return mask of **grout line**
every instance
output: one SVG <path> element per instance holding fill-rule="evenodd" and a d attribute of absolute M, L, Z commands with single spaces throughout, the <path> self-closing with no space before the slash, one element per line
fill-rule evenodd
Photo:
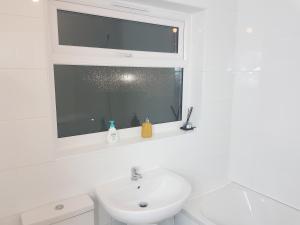
<path fill-rule="evenodd" d="M 54 163 L 55 162 L 55 158 L 54 160 L 52 156 L 51 159 L 42 161 L 43 162 L 39 162 L 30 164 L 20 165 L 12 167 L 8 167 L 4 169 L 0 170 L 0 174 L 12 172 L 10 171 L 13 171 L 33 168 L 36 167 L 43 167 Z M 52 154 L 51 152 L 50 154 Z"/>
<path fill-rule="evenodd" d="M 0 118 L 0 123 L 6 123 L 19 121 L 34 120 L 49 119 L 51 119 L 50 115 L 48 116 L 42 116 L 34 117 L 18 118 L 5 120 L 1 120 Z"/>
<path fill-rule="evenodd" d="M 19 14 L 14 14 L 10 13 L 0 12 L 0 16 L 8 16 L 17 17 L 21 17 L 25 18 L 24 17 L 28 19 L 41 20 L 44 18 L 41 16 L 34 16 Z"/>
<path fill-rule="evenodd" d="M 31 67 L 28 68 L 24 67 L 25 68 L 19 67 L 15 67 L 17 68 L 11 67 L 0 67 L 0 71 L 11 70 L 46 70 L 48 69 L 43 67 L 37 68 L 38 67 L 33 68 L 29 68 Z"/>

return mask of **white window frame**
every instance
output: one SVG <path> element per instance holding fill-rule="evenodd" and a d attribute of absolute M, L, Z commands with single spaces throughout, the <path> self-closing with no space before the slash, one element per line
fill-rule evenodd
<path fill-rule="evenodd" d="M 53 109 L 53 122 L 55 129 L 55 134 L 57 149 L 57 157 L 89 151 L 89 149 L 106 147 L 106 140 L 107 132 L 101 132 L 62 138 L 58 138 L 57 127 L 54 74 L 53 64 L 79 65 L 102 66 L 117 66 L 140 67 L 179 67 L 184 69 L 183 82 L 182 105 L 182 120 L 180 121 L 157 124 L 153 126 L 153 130 L 154 134 L 161 134 L 177 132 L 185 119 L 188 106 L 187 103 L 188 78 L 189 74 L 187 54 L 187 49 L 183 47 L 187 45 L 188 35 L 190 27 L 189 17 L 181 14 L 175 14 L 166 10 L 160 10 L 160 15 L 152 16 L 148 14 L 142 14 L 123 12 L 110 8 L 105 5 L 103 7 L 98 7 L 76 4 L 54 0 L 50 0 L 49 15 L 51 29 L 52 47 L 52 51 L 50 63 L 50 74 Z M 157 24 L 179 27 L 179 40 L 178 53 L 164 53 L 133 51 L 95 48 L 71 46 L 63 46 L 58 44 L 57 9 L 65 10 L 124 19 Z M 123 143 L 132 142 L 129 140 L 137 140 L 140 136 L 140 127 L 117 130 Z"/>
<path fill-rule="evenodd" d="M 83 54 L 103 56 L 109 57 L 114 57 L 118 56 L 125 57 L 153 58 L 170 59 L 184 59 L 184 23 L 183 21 L 164 19 L 148 16 L 119 11 L 111 9 L 106 8 L 102 8 L 71 3 L 58 1 L 52 1 L 51 8 L 52 32 L 52 36 L 54 53 L 63 54 Z M 102 16 L 133 21 L 162 25 L 179 28 L 178 35 L 178 53 L 165 53 L 161 52 L 141 51 L 114 49 L 99 48 L 78 46 L 59 45 L 59 39 L 57 17 L 57 10 L 63 10 L 98 16 Z"/>

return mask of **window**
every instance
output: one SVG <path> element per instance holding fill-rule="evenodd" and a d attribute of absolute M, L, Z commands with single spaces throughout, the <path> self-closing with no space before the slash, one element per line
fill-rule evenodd
<path fill-rule="evenodd" d="M 98 48 L 130 50 L 155 52 L 178 53 L 178 36 L 179 28 L 154 24 L 119 19 L 108 17 L 98 16 L 62 10 L 58 10 L 57 12 L 59 43 L 61 45 L 88 47 Z"/>
<path fill-rule="evenodd" d="M 98 55 L 113 56 L 120 55 L 132 57 L 171 59 L 175 58 L 180 59 L 184 59 L 184 37 L 184 21 L 178 20 L 163 19 L 156 16 L 152 17 L 147 14 L 146 16 L 141 14 L 124 12 L 121 10 L 111 10 L 110 6 L 96 7 L 80 5 L 57 1 L 52 2 L 51 12 L 53 23 L 53 33 L 54 53 L 74 53 L 78 54 L 85 53 Z M 165 14 L 161 14 L 165 18 Z"/>
<path fill-rule="evenodd" d="M 186 18 L 180 14 L 174 16 L 174 12 L 164 11 L 152 17 L 150 13 L 141 13 L 118 10 L 106 5 L 102 8 L 82 5 L 53 0 L 50 7 L 53 32 L 53 54 L 52 61 L 56 116 L 57 135 L 60 144 L 68 143 L 72 146 L 76 143 L 84 143 L 80 140 L 88 140 L 89 144 L 103 136 L 101 132 L 106 131 L 109 120 L 115 120 L 117 129 L 122 129 L 126 132 L 135 131 L 135 129 L 125 129 L 137 127 L 148 117 L 155 125 L 155 131 L 166 130 L 170 127 L 180 127 L 184 105 L 184 80 L 186 76 L 185 67 L 188 63 L 184 57 L 184 47 L 183 36 L 185 29 Z"/>
<path fill-rule="evenodd" d="M 181 121 L 182 93 L 182 68 L 156 68 L 134 67 L 116 67 L 94 66 L 54 65 L 55 81 L 58 138 L 98 132 L 107 131 L 108 120 L 115 120 L 118 129 L 140 126 L 142 121 L 149 117 L 152 123 L 156 124 L 177 121 Z"/>

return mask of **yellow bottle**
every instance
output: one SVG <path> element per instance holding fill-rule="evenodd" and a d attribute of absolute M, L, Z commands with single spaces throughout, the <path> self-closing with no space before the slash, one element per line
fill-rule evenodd
<path fill-rule="evenodd" d="M 143 138 L 151 138 L 152 136 L 152 125 L 148 118 L 147 118 L 143 124 L 142 122 L 142 130 L 141 134 Z"/>

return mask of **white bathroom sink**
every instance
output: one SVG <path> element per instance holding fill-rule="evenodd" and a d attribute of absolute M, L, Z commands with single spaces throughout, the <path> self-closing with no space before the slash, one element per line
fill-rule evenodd
<path fill-rule="evenodd" d="M 184 178 L 168 170 L 159 168 L 141 174 L 144 177 L 136 181 L 132 181 L 129 176 L 121 179 L 115 180 L 100 187 L 96 191 L 97 196 L 105 208 L 112 217 L 121 222 L 129 224 L 154 224 L 173 216 L 179 212 L 182 208 L 184 203 L 187 199 L 191 192 L 191 186 Z"/>

